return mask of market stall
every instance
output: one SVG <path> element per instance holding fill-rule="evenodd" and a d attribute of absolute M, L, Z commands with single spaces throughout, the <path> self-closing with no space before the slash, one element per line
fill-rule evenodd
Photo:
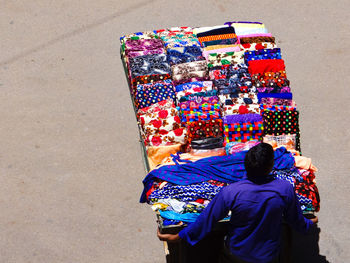
<path fill-rule="evenodd" d="M 242 180 L 245 174 L 244 157 L 247 150 L 263 141 L 271 144 L 275 150 L 275 163 L 272 173 L 275 178 L 288 181 L 294 188 L 304 214 L 309 215 L 319 211 L 320 200 L 315 181 L 316 167 L 311 163 L 311 159 L 302 155 L 301 150 L 299 122 L 299 112 L 294 100 L 281 51 L 274 36 L 268 31 L 262 22 L 228 22 L 223 25 L 208 27 L 175 27 L 126 35 L 120 38 L 121 46 L 121 55 L 140 132 L 140 141 L 147 174 L 143 181 L 144 187 L 140 202 L 150 204 L 157 216 L 159 227 L 163 233 L 177 233 L 187 224 L 195 221 L 198 216 L 219 191 L 229 184 Z M 166 244 L 167 262 L 196 262 L 189 259 L 197 248 L 190 248 L 184 244 Z M 205 256 L 207 260 L 215 256 L 214 243 L 219 247 L 223 239 L 225 224 L 231 215 L 227 215 L 213 232 L 211 237 L 198 246 L 201 250 L 214 252 Z"/>

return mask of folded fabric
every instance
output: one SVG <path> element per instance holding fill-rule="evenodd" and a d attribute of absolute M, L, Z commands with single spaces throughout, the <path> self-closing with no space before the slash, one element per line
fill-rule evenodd
<path fill-rule="evenodd" d="M 160 102 L 164 100 L 171 99 L 175 102 L 175 92 L 174 87 L 171 80 L 163 80 L 165 81 L 153 82 L 155 83 L 141 84 L 137 85 L 137 88 L 135 92 L 135 96 L 134 103 L 135 101 L 135 106 L 139 109 L 150 106 L 155 103 L 156 103 Z"/>
<path fill-rule="evenodd" d="M 203 97 L 210 97 L 218 95 L 216 90 L 208 90 L 210 91 L 202 92 L 196 92 L 196 93 L 183 96 L 179 99 L 179 103 L 180 102 L 195 100 L 199 100 Z"/>
<path fill-rule="evenodd" d="M 265 60 L 257 60 L 249 61 L 248 64 L 248 70 L 250 74 L 262 73 L 269 72 L 273 72 L 284 71 L 285 69 L 285 67 L 284 60 L 280 59 L 269 59 Z"/>
<path fill-rule="evenodd" d="M 259 43 L 267 42 L 270 43 L 275 43 L 275 38 L 271 36 L 260 36 L 248 37 L 244 36 L 246 37 L 241 37 L 239 38 L 240 42 L 240 44 L 244 44 Z"/>
<path fill-rule="evenodd" d="M 290 87 L 287 86 L 283 87 L 273 86 L 275 87 L 257 87 L 257 92 L 260 93 L 290 93 L 291 91 Z"/>
<path fill-rule="evenodd" d="M 215 28 L 203 31 L 196 34 L 198 38 L 212 36 L 222 35 L 231 34 L 235 34 L 235 30 L 234 27 L 228 26 L 223 26 L 219 28 Z"/>
<path fill-rule="evenodd" d="M 277 111 L 286 110 L 296 110 L 296 107 L 295 106 L 281 105 L 272 105 L 264 104 L 260 104 L 260 109 L 263 110 Z"/>
<path fill-rule="evenodd" d="M 224 52 L 241 51 L 241 49 L 239 45 L 237 44 L 229 44 L 225 45 L 217 45 L 205 47 L 202 48 L 204 55 L 204 52 L 213 53 L 211 52 L 217 53 Z M 233 50 L 231 50 L 225 51 L 225 49 L 231 49 L 229 48 L 233 48 Z M 213 52 L 216 50 L 218 50 L 217 52 Z M 222 49 L 223 51 L 221 51 Z"/>
<path fill-rule="evenodd" d="M 167 50 L 167 54 L 168 62 L 172 65 L 178 64 L 191 62 L 195 61 L 204 60 L 205 58 L 203 57 L 201 48 L 197 46 L 185 46 L 183 47 L 178 47 L 168 48 Z"/>
<path fill-rule="evenodd" d="M 264 98 L 272 98 L 283 99 L 292 100 L 293 98 L 292 93 L 259 93 L 257 94 L 259 102 L 261 102 L 261 99 Z"/>
<path fill-rule="evenodd" d="M 191 143 L 191 149 L 196 150 L 211 150 L 220 148 L 220 150 L 223 146 L 223 137 L 205 137 L 207 138 L 197 139 L 192 139 Z"/>
<path fill-rule="evenodd" d="M 298 177 L 299 174 L 297 169 L 285 169 L 283 170 L 272 170 L 271 173 L 274 177 L 274 178 L 287 181 L 288 182 L 295 188 L 295 184 L 296 180 L 294 176 L 295 173 Z"/>
<path fill-rule="evenodd" d="M 178 128 L 178 129 L 170 131 L 165 131 L 161 133 L 149 135 L 145 137 L 144 138 L 144 142 L 146 146 L 157 146 L 172 145 L 180 143 L 180 144 L 184 144 L 186 140 L 186 129 L 184 128 Z"/>
<path fill-rule="evenodd" d="M 165 54 L 152 54 L 154 55 L 149 55 L 134 57 L 129 59 L 129 65 L 131 72 L 132 77 L 148 75 L 159 74 L 165 74 L 170 73 L 170 66 L 168 62 L 167 63 L 167 58 Z"/>
<path fill-rule="evenodd" d="M 204 113 L 203 112 L 187 111 L 182 111 L 181 114 L 181 120 L 184 124 L 185 122 L 202 121 L 211 120 L 215 119 L 220 118 L 220 109 L 216 109 L 215 111 L 208 111 Z"/>
<path fill-rule="evenodd" d="M 224 123 L 224 144 L 231 142 L 246 142 L 252 140 L 261 140 L 263 135 L 263 124 L 262 120 L 257 122 L 241 122 L 229 124 Z M 231 115 L 234 116 L 236 115 Z"/>
<path fill-rule="evenodd" d="M 299 112 L 296 110 L 289 111 L 285 110 L 279 111 L 273 111 L 265 110 L 262 114 L 264 122 L 264 134 L 269 135 L 279 135 L 292 134 L 296 134 L 296 149 L 300 152 L 300 148 L 299 119 Z"/>
<path fill-rule="evenodd" d="M 236 104 L 232 105 L 224 105 L 222 108 L 222 116 L 238 114 L 260 114 L 260 105 L 258 104 Z"/>
<path fill-rule="evenodd" d="M 147 50 L 137 51 L 130 51 L 127 53 L 128 57 L 135 57 L 147 55 L 157 54 L 161 54 L 165 53 L 165 49 L 163 48 L 158 48 L 156 49 Z"/>
<path fill-rule="evenodd" d="M 245 57 L 245 62 L 247 63 L 252 60 L 274 59 L 282 59 L 281 54 L 280 48 L 275 48 L 273 49 L 264 49 L 252 51 L 245 52 L 244 59 Z"/>
<path fill-rule="evenodd" d="M 272 34 L 270 33 L 258 33 L 256 34 L 252 34 L 240 35 L 239 34 L 238 39 L 240 43 L 240 39 L 246 37 L 246 38 L 253 37 L 272 37 Z"/>
<path fill-rule="evenodd" d="M 180 64 L 174 65 L 171 67 L 172 75 L 184 74 L 192 72 L 201 71 L 205 71 L 208 69 L 207 64 L 208 63 L 204 60 L 200 60 L 202 61 L 197 61 Z"/>
<path fill-rule="evenodd" d="M 240 180 L 245 176 L 244 159 L 247 151 L 245 151 L 225 156 L 219 156 L 204 158 L 195 162 L 187 163 L 179 165 L 166 165 L 152 171 L 143 179 L 144 189 L 139 202 L 143 203 L 147 201 L 146 194 L 153 185 L 154 180 L 159 179 L 175 184 L 182 185 L 187 185 L 210 180 L 214 180 L 226 183 L 232 183 Z M 282 147 L 276 150 L 274 156 L 274 169 L 285 169 L 294 167 L 294 157 Z"/>
<path fill-rule="evenodd" d="M 287 78 L 286 74 L 284 70 L 280 70 L 282 71 L 273 72 L 269 72 L 252 74 L 251 77 L 253 85 L 257 87 L 257 88 L 266 87 L 275 88 L 289 86 L 290 82 Z"/>
<path fill-rule="evenodd" d="M 275 43 L 269 42 L 263 42 L 259 43 L 252 43 L 240 44 L 241 51 L 242 50 L 246 52 L 249 51 L 265 49 L 270 49 L 277 48 L 277 45 Z"/>
<path fill-rule="evenodd" d="M 222 133 L 223 129 L 222 126 L 222 120 L 220 119 L 213 119 L 215 120 L 205 121 L 198 121 L 192 122 L 188 124 L 187 129 L 188 141 L 190 142 L 194 139 L 200 139 L 208 137 L 222 137 Z"/>
<path fill-rule="evenodd" d="M 155 74 L 153 75 L 137 76 L 131 80 L 133 90 L 134 89 L 136 89 L 136 86 L 139 84 L 145 84 L 154 82 L 161 81 L 169 79 L 171 79 L 171 75 L 169 74 Z"/>
<path fill-rule="evenodd" d="M 218 40 L 223 39 L 228 39 L 237 38 L 237 36 L 233 33 L 229 33 L 227 34 L 211 35 L 208 36 L 198 37 L 198 39 L 202 44 L 202 42 Z"/>
<path fill-rule="evenodd" d="M 188 100 L 186 101 L 180 102 L 178 107 L 181 109 L 185 109 L 191 107 L 195 107 L 199 105 L 201 105 L 205 103 L 213 104 L 217 104 L 219 103 L 219 99 L 217 96 L 214 96 L 210 97 L 195 97 L 190 99 L 192 100 Z"/>
<path fill-rule="evenodd" d="M 203 77 L 196 77 L 186 78 L 188 76 L 184 76 L 184 77 L 182 80 L 180 76 L 181 75 L 177 75 L 179 80 L 175 80 L 173 81 L 175 86 L 190 82 L 201 81 L 205 81 L 209 80 L 209 77 L 207 71 L 203 71 L 203 75 L 206 75 Z"/>
<path fill-rule="evenodd" d="M 232 46 L 221 48 L 220 48 L 209 50 L 205 50 L 203 51 L 203 55 L 207 60 L 209 55 L 211 53 L 221 53 L 232 52 L 236 52 L 240 51 L 240 49 L 238 45 L 234 46 Z"/>
<path fill-rule="evenodd" d="M 177 152 L 181 151 L 182 144 L 178 143 L 180 144 L 176 144 L 167 146 L 148 146 L 147 149 L 147 155 L 150 168 L 150 170 L 153 170 L 157 165 L 161 164 L 164 159 L 168 157 L 172 154 L 176 154 Z"/>
<path fill-rule="evenodd" d="M 147 107 L 142 108 L 137 111 L 137 117 L 140 121 L 140 117 L 144 114 L 150 114 L 159 112 L 163 110 L 167 110 L 175 107 L 174 101 L 172 99 L 168 99 L 159 102 Z"/>
<path fill-rule="evenodd" d="M 195 71 L 187 72 L 180 74 L 173 75 L 172 78 L 175 83 L 180 81 L 184 81 L 184 79 L 187 83 L 187 80 L 191 80 L 194 78 L 208 79 L 209 76 L 207 70 L 202 70 L 204 71 Z"/>
<path fill-rule="evenodd" d="M 304 199 L 307 199 L 311 200 L 312 209 L 316 212 L 318 212 L 320 208 L 320 198 L 318 189 L 314 181 L 314 176 L 312 173 L 312 176 L 304 177 L 304 179 L 302 182 L 298 181 L 295 182 L 295 190 L 299 198 L 300 203 L 306 207 L 309 202 Z"/>
<path fill-rule="evenodd" d="M 247 151 L 251 149 L 253 147 L 260 143 L 260 141 L 256 140 L 252 140 L 243 143 L 237 142 L 231 142 L 227 143 L 225 147 L 226 153 L 227 155 L 232 154 L 243 151 Z"/>
<path fill-rule="evenodd" d="M 216 29 L 221 29 L 226 27 L 227 28 L 231 26 L 228 25 L 216 25 L 218 26 L 202 27 L 194 28 L 193 31 L 194 34 L 198 36 L 198 34 L 209 31 Z M 199 36 L 201 36 L 200 34 Z"/>
<path fill-rule="evenodd" d="M 125 48 L 125 42 L 128 40 L 148 39 L 153 39 L 160 38 L 152 31 L 146 31 L 144 32 L 138 32 L 130 34 L 125 35 L 121 37 L 120 38 L 120 42 L 124 47 Z"/>
<path fill-rule="evenodd" d="M 274 98 L 270 97 L 263 97 L 261 98 L 260 99 L 260 103 L 269 107 L 273 106 L 274 105 L 291 106 L 296 107 L 296 106 L 295 102 L 291 99 Z"/>
<path fill-rule="evenodd" d="M 224 105 L 244 104 L 256 104 L 258 103 L 258 99 L 256 94 L 254 93 L 240 93 L 236 94 L 231 94 L 219 95 L 219 99 L 221 104 Z"/>
<path fill-rule="evenodd" d="M 175 87 L 176 91 L 177 92 L 190 90 L 194 90 L 195 92 L 200 92 L 203 90 L 200 90 L 195 91 L 195 89 L 198 88 L 206 87 L 206 90 L 211 90 L 212 88 L 212 81 L 198 81 L 194 82 L 191 82 L 182 84 Z"/>
<path fill-rule="evenodd" d="M 238 64 L 244 64 L 244 52 L 240 51 L 236 52 L 216 53 L 210 53 L 208 57 L 208 68 L 210 68 L 218 66 L 233 64 L 233 65 Z"/>
<path fill-rule="evenodd" d="M 220 45 L 232 45 L 237 44 L 237 36 L 236 38 L 224 39 L 209 41 L 205 41 L 201 43 L 202 47 L 206 47 Z"/>
<path fill-rule="evenodd" d="M 164 49 L 164 45 L 161 39 L 139 39 L 137 40 L 127 40 L 125 43 L 125 48 L 127 55 L 128 53 L 128 51 L 142 51 L 156 49 L 160 49 L 158 48 Z"/>
<path fill-rule="evenodd" d="M 226 124 L 231 124 L 249 122 L 257 122 L 262 121 L 262 117 L 258 114 L 244 114 L 242 115 L 230 115 L 223 117 L 223 122 Z"/>
<path fill-rule="evenodd" d="M 147 113 L 140 116 L 140 122 L 143 132 L 148 135 L 149 134 L 155 134 L 157 133 L 164 134 L 168 131 L 177 130 L 175 129 L 181 128 L 181 123 L 180 118 L 177 110 L 174 106 L 173 108 L 169 108 L 158 112 L 151 113 Z"/>
<path fill-rule="evenodd" d="M 170 198 L 185 202 L 186 201 L 194 201 L 198 199 L 205 199 L 210 200 L 215 197 L 215 196 L 222 188 L 222 186 L 218 186 L 211 184 L 207 182 L 201 182 L 188 185 L 178 185 L 170 183 L 167 183 L 164 187 L 160 189 L 156 189 L 149 195 L 148 200 L 154 202 L 160 199 L 165 199 Z"/>

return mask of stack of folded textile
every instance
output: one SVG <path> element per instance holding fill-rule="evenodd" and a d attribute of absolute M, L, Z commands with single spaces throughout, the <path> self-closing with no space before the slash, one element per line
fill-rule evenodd
<path fill-rule="evenodd" d="M 143 182 L 145 187 L 140 202 L 147 202 L 165 218 L 164 224 L 176 224 L 180 222 L 193 222 L 214 196 L 226 185 L 243 179 L 245 172 L 243 162 L 246 151 L 263 141 L 271 144 L 275 150 L 275 164 L 272 174 L 277 179 L 286 180 L 292 184 L 304 212 L 318 212 L 320 201 L 315 181 L 316 168 L 311 164 L 311 160 L 301 155 L 300 150 L 299 115 L 291 91 L 280 49 L 276 45 L 274 37 L 267 30 L 262 22 L 228 22 L 220 26 L 195 28 L 187 27 L 175 27 L 132 34 L 121 37 L 121 52 L 128 77 L 130 90 L 138 120 L 141 137 L 147 153 L 148 161 L 151 170 Z"/>

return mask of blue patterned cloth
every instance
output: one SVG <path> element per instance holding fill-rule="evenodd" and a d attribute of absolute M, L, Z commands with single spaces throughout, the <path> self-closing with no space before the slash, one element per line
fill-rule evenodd
<path fill-rule="evenodd" d="M 202 51 L 200 47 L 198 46 L 183 46 L 185 47 L 180 47 L 168 48 L 167 51 L 167 56 L 168 62 L 172 65 L 190 62 L 195 61 L 202 60 L 206 59 L 202 56 Z"/>
<path fill-rule="evenodd" d="M 275 48 L 273 49 L 265 49 L 249 51 L 245 52 L 244 56 L 245 58 L 245 62 L 248 64 L 249 61 L 254 60 L 273 59 L 282 59 L 281 55 L 281 51 L 280 48 Z"/>
<path fill-rule="evenodd" d="M 147 201 L 146 193 L 152 186 L 155 179 L 160 179 L 172 183 L 180 185 L 186 185 L 212 180 L 227 183 L 232 183 L 241 180 L 245 175 L 244 159 L 247 151 L 243 151 L 227 156 L 217 156 L 205 158 L 194 162 L 176 165 L 166 165 L 152 171 L 147 175 L 143 181 L 144 187 L 143 193 L 141 195 L 140 202 L 143 203 Z M 275 156 L 274 169 L 291 169 L 294 165 L 294 158 L 291 153 L 287 151 L 285 147 L 280 147 L 275 152 Z"/>
<path fill-rule="evenodd" d="M 165 199 L 169 198 L 176 199 L 182 201 L 194 201 L 200 198 L 210 200 L 224 187 L 214 185 L 207 182 L 202 182 L 188 185 L 176 185 L 171 183 L 167 183 L 162 189 L 157 189 L 152 192 L 148 198 L 154 202 L 159 199 Z"/>

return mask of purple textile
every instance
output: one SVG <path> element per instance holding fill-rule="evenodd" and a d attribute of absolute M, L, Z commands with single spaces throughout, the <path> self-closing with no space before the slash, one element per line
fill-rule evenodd
<path fill-rule="evenodd" d="M 228 115 L 223 117 L 223 122 L 227 124 L 237 123 L 246 122 L 258 122 L 263 120 L 261 115 L 252 113 L 247 113 L 249 114 L 242 114 L 232 115 Z"/>

